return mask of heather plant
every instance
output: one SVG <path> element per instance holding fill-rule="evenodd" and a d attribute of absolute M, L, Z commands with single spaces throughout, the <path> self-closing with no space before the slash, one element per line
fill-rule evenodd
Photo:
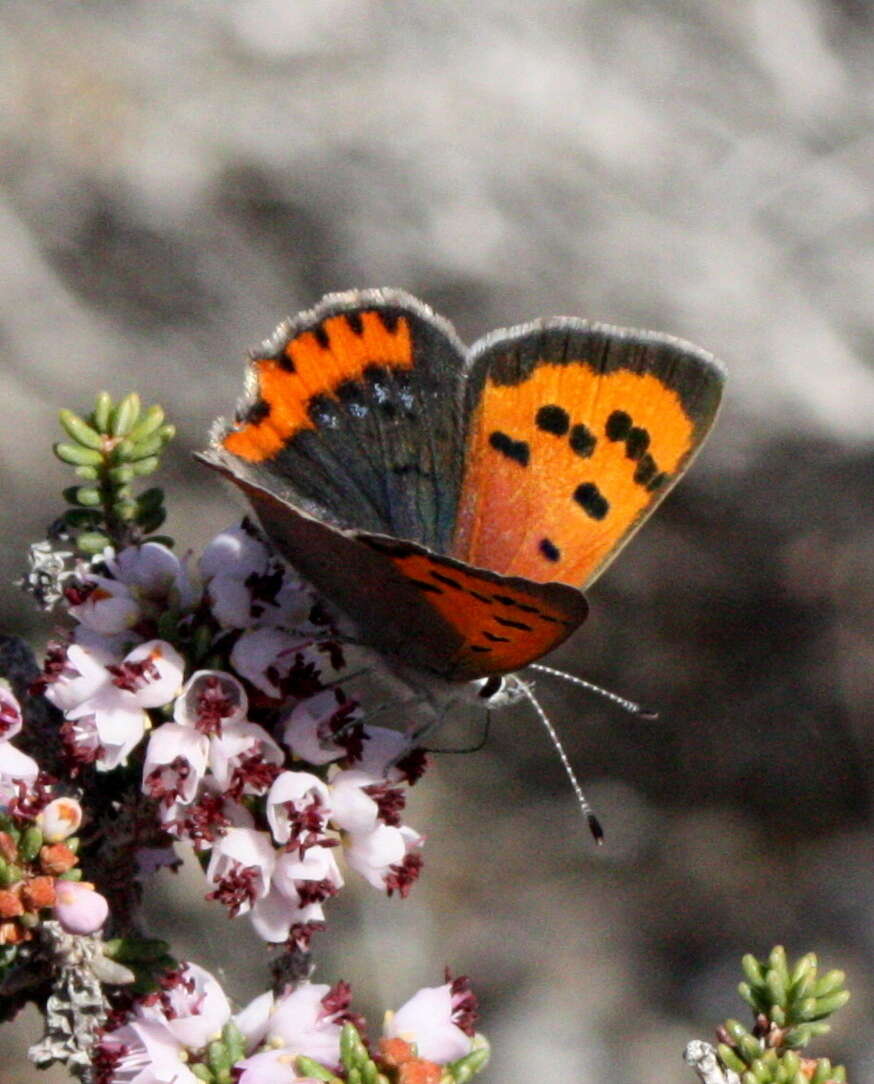
<path fill-rule="evenodd" d="M 165 522 L 164 492 L 137 486 L 156 471 L 173 431 L 159 406 L 143 410 L 136 394 L 115 402 L 102 392 L 87 417 L 61 411 L 66 438 L 54 451 L 77 477 L 45 541 L 33 545 L 23 586 L 58 626 L 40 663 L 17 637 L 0 637 L 0 1018 L 9 1019 L 29 1001 L 44 1013 L 45 1035 L 29 1052 L 37 1068 L 61 1062 L 75 1078 L 95 1084 L 326 1082 L 357 1084 L 464 1084 L 486 1066 L 490 1046 L 477 1029 L 477 1002 L 466 977 L 450 975 L 410 996 L 374 1031 L 356 1011 L 347 982 L 314 982 L 314 951 L 330 927 L 331 903 L 351 877 L 363 878 L 374 890 L 407 899 L 423 869 L 423 835 L 403 819 L 408 789 L 420 781 L 429 761 L 375 657 L 350 640 L 342 618 L 278 555 L 248 518 L 217 534 L 198 557 L 179 555 L 172 538 L 157 533 Z M 764 963 L 745 957 L 742 994 L 755 1013 L 751 1030 L 730 1019 L 719 1030 L 718 1047 L 692 1043 L 686 1056 L 704 1080 L 761 1084 L 843 1083 L 844 1071 L 802 1053 L 846 999 L 841 972 L 820 973 L 810 954 L 791 967 L 779 948 Z M 177 867 L 186 848 L 203 869 L 204 896 L 271 946 L 269 988 L 242 1007 L 215 976 L 142 928 L 142 892 L 158 869 Z"/>

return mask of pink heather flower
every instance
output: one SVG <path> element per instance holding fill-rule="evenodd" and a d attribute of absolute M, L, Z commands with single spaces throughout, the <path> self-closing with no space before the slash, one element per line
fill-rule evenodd
<path fill-rule="evenodd" d="M 265 546 L 251 527 L 244 523 L 220 533 L 206 548 L 200 562 L 201 575 L 207 583 L 207 595 L 212 613 L 223 628 L 246 629 L 260 624 L 293 629 L 306 621 L 314 601 L 311 593 L 282 561 Z"/>
<path fill-rule="evenodd" d="M 208 897 L 217 899 L 227 906 L 232 916 L 248 912 L 255 902 L 267 895 L 276 861 L 276 854 L 269 837 L 264 833 L 247 828 L 231 827 L 213 846 L 206 878 L 217 887 Z"/>
<path fill-rule="evenodd" d="M 0 810 L 5 808 L 18 796 L 19 784 L 23 783 L 29 786 L 35 782 L 39 774 L 39 766 L 36 761 L 18 749 L 9 742 L 3 741 L 0 744 Z"/>
<path fill-rule="evenodd" d="M 209 740 L 209 765 L 218 786 L 238 800 L 244 794 L 257 795 L 265 793 L 279 774 L 286 755 L 262 726 L 246 721 L 225 725 L 221 733 L 212 735 Z"/>
<path fill-rule="evenodd" d="M 390 896 L 396 891 L 403 899 L 407 896 L 411 886 L 418 877 L 422 862 L 419 851 L 425 839 L 408 826 L 394 827 L 379 823 L 372 831 L 357 835 L 350 834 L 344 842 L 346 861 L 374 887 L 385 889 Z"/>
<path fill-rule="evenodd" d="M 208 773 L 202 781 L 195 799 L 190 804 L 174 803 L 160 809 L 162 827 L 175 837 L 190 842 L 198 854 L 207 850 L 231 828 L 254 829 L 254 818 L 249 810 L 220 790 L 212 777 Z"/>
<path fill-rule="evenodd" d="M 103 686 L 109 683 L 110 677 L 105 665 L 106 660 L 97 658 L 93 650 L 74 643 L 65 648 L 55 647 L 50 649 L 45 666 L 45 697 L 62 711 L 67 712 L 89 699 Z"/>
<path fill-rule="evenodd" d="M 128 587 L 132 596 L 141 604 L 147 604 L 164 609 L 168 606 L 183 607 L 191 604 L 194 600 L 187 570 L 183 562 L 168 548 L 162 544 L 154 542 L 146 542 L 140 545 L 132 545 L 118 552 L 114 558 L 109 558 L 106 562 L 114 577 Z"/>
<path fill-rule="evenodd" d="M 383 727 L 365 726 L 363 730 L 363 739 L 360 756 L 355 757 L 355 767 L 380 778 L 386 778 L 393 782 L 398 782 L 409 778 L 408 773 L 398 766 L 397 761 L 401 761 L 413 748 L 408 737 L 399 731 Z"/>
<path fill-rule="evenodd" d="M 88 572 L 82 582 L 68 587 L 64 593 L 69 604 L 68 611 L 72 617 L 94 632 L 106 636 L 123 632 L 136 624 L 140 617 L 140 607 L 125 584 L 113 579 Z"/>
<path fill-rule="evenodd" d="M 148 718 L 134 695 L 110 684 L 99 689 L 93 696 L 66 712 L 66 717 L 74 724 L 66 728 L 69 744 L 77 758 L 86 761 L 94 760 L 99 770 L 110 771 L 124 762 L 143 737 Z"/>
<path fill-rule="evenodd" d="M 333 989 L 324 984 L 303 983 L 296 988 L 282 995 L 275 1001 L 268 1028 L 267 1039 L 270 1044 L 309 1057 L 334 1070 L 339 1069 L 339 1039 L 348 999 L 339 999 Z"/>
<path fill-rule="evenodd" d="M 199 1080 L 187 1066 L 188 1052 L 172 1035 L 163 1024 L 134 1019 L 121 1027 L 102 1036 L 98 1043 L 99 1061 L 112 1066 L 97 1078 L 101 1084 L 200 1084 Z"/>
<path fill-rule="evenodd" d="M 193 1050 L 200 1049 L 219 1034 L 231 1015 L 231 1007 L 219 983 L 209 972 L 193 963 L 187 962 L 169 980 L 164 979 L 160 993 L 146 998 L 137 1006 L 137 1013 L 142 1019 L 163 1025 L 180 1044 Z"/>
<path fill-rule="evenodd" d="M 83 814 L 81 806 L 77 800 L 66 797 L 61 797 L 51 801 L 40 813 L 37 818 L 37 823 L 41 829 L 46 841 L 50 843 L 60 842 L 76 832 L 81 825 Z"/>
<path fill-rule="evenodd" d="M 58 921 L 67 932 L 75 934 L 91 934 L 102 927 L 108 915 L 108 904 L 105 898 L 88 883 L 56 879 L 54 912 Z"/>
<path fill-rule="evenodd" d="M 461 978 L 438 987 L 421 989 L 395 1013 L 387 1013 L 383 1030 L 386 1038 L 399 1038 L 416 1045 L 418 1056 L 442 1066 L 470 1053 L 476 1010 L 476 1001 L 465 979 Z"/>
<path fill-rule="evenodd" d="M 0 741 L 7 741 L 14 737 L 21 729 L 23 721 L 21 709 L 17 700 L 9 688 L 0 681 Z"/>
<path fill-rule="evenodd" d="M 193 800 L 206 769 L 209 751 L 209 738 L 190 727 L 172 723 L 166 723 L 154 730 L 149 739 L 143 770 L 142 792 L 168 805 L 178 802 L 186 804 Z"/>
<path fill-rule="evenodd" d="M 298 1055 L 285 1049 L 263 1051 L 236 1064 L 235 1069 L 243 1069 L 237 1084 L 322 1084 L 315 1078 L 299 1076 L 294 1067 Z"/>
<path fill-rule="evenodd" d="M 231 653 L 231 663 L 235 671 L 270 697 L 278 698 L 284 695 L 281 683 L 296 666 L 318 666 L 321 661 L 318 655 L 312 648 L 310 640 L 277 628 L 263 627 L 244 631 L 235 644 Z"/>
<path fill-rule="evenodd" d="M 116 687 L 132 694 L 140 708 L 161 707 L 174 699 L 180 690 L 184 669 L 184 659 L 168 642 L 155 639 L 139 645 L 127 654 L 121 663 L 107 668 L 113 676 L 111 681 Z"/>
<path fill-rule="evenodd" d="M 308 848 L 302 857 L 293 852 L 284 852 L 277 860 L 272 879 L 273 886 L 284 896 L 298 906 L 322 902 L 337 893 L 344 883 L 342 876 L 333 855 L 333 849 L 316 845 Z"/>
<path fill-rule="evenodd" d="M 329 789 L 317 776 L 303 771 L 285 771 L 278 776 L 271 787 L 266 799 L 266 813 L 275 841 L 280 844 L 292 843 L 301 848 L 318 842 L 323 836 L 331 810 Z"/>
<path fill-rule="evenodd" d="M 174 705 L 174 718 L 177 723 L 193 727 L 205 734 L 220 734 L 226 724 L 241 722 L 247 717 L 248 701 L 245 691 L 238 680 L 226 672 L 214 670 L 201 670 L 194 673 L 182 689 Z"/>
<path fill-rule="evenodd" d="M 271 887 L 269 894 L 256 902 L 249 915 L 252 926 L 258 936 L 266 942 L 273 944 L 281 944 L 295 938 L 295 930 L 306 929 L 310 933 L 313 928 L 322 928 L 324 924 L 324 912 L 321 904 L 316 903 L 299 906 L 285 896 L 275 887 Z"/>
<path fill-rule="evenodd" d="M 251 573 L 260 574 L 266 567 L 269 555 L 267 549 L 252 528 L 242 524 L 236 524 L 219 533 L 205 547 L 199 561 L 199 568 L 202 578 L 207 582 L 220 575 L 235 576 L 244 581 Z"/>
<path fill-rule="evenodd" d="M 274 1003 L 274 994 L 269 990 L 257 996 L 243 1009 L 234 1015 L 233 1019 L 237 1027 L 245 1039 L 247 1050 L 253 1050 L 262 1043 L 267 1031 Z"/>
<path fill-rule="evenodd" d="M 342 693 L 335 689 L 329 689 L 312 696 L 296 705 L 285 722 L 283 733 L 283 743 L 298 757 L 313 765 L 322 765 L 346 756 L 350 750 L 347 744 L 333 740 L 337 730 L 361 718 L 362 712 L 355 702 L 344 700 Z"/>
<path fill-rule="evenodd" d="M 380 807 L 374 797 L 367 793 L 368 788 L 378 787 L 386 782 L 363 771 L 354 769 L 337 772 L 331 780 L 331 821 L 333 826 L 354 834 L 371 833 L 380 819 Z"/>

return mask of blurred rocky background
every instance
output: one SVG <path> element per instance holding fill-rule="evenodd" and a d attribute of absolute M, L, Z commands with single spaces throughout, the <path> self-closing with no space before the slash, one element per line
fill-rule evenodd
<path fill-rule="evenodd" d="M 68 476 L 49 454 L 58 406 L 86 409 L 98 387 L 162 402 L 182 432 L 165 476 L 179 546 L 198 547 L 235 516 L 236 500 L 190 460 L 216 414 L 229 412 L 241 388 L 243 355 L 280 321 L 331 289 L 402 285 L 454 320 L 464 338 L 542 314 L 562 313 L 669 331 L 711 348 L 730 368 L 729 399 L 711 441 L 689 477 L 592 591 L 590 622 L 553 662 L 660 708 L 660 722 L 645 723 L 544 679 L 537 686 L 607 828 L 606 847 L 592 847 L 554 751 L 524 708 L 497 716 L 484 752 L 440 760 L 415 794 L 409 822 L 428 833 L 425 876 L 405 903 L 347 890 L 332 908 L 332 930 L 317 943 L 320 980 L 350 979 L 368 1010 L 398 1002 L 451 966 L 473 976 L 496 1053 L 489 1080 L 691 1081 L 680 1060 L 683 1045 L 741 1007 L 733 991 L 741 952 L 765 953 L 775 941 L 847 968 L 854 998 L 834 1036 L 814 1049 L 846 1062 L 857 1084 L 874 1078 L 874 846 L 869 823 L 874 675 L 874 445 L 874 218 L 874 7 L 863 0 L 476 0 L 176 0 L 5 0 L 0 7 L 0 556 L 5 584 L 22 573 L 25 545 L 41 537 Z M 204 906 L 196 873 L 159 883 L 149 903 L 155 926 L 207 967 L 226 961 L 241 1001 L 262 986 L 261 951 L 243 929 Z M 32 1016 L 0 1038 L 4 1081 L 34 1080 L 22 1049 L 38 1025 Z M 2 626 L 42 641 L 50 629 L 10 585 L 0 599 Z"/>

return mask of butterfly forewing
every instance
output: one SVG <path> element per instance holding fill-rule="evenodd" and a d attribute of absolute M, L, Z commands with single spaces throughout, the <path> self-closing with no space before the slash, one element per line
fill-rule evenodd
<path fill-rule="evenodd" d="M 237 424 L 219 434 L 218 450 L 232 457 L 246 478 L 337 524 L 418 540 L 437 549 L 446 549 L 453 528 L 461 470 L 461 410 L 463 350 L 448 325 L 415 299 L 398 291 L 375 290 L 328 296 L 320 305 L 283 326 L 251 359 L 250 394 L 240 409 Z"/>
<path fill-rule="evenodd" d="M 465 471 L 451 552 L 461 560 L 509 575 L 585 586 L 594 579 L 679 478 L 706 435 L 717 410 L 723 379 L 721 367 L 708 355 L 678 340 L 647 333 L 637 333 L 566 319 L 557 319 L 494 334 L 473 348 L 467 395 L 468 426 Z"/>

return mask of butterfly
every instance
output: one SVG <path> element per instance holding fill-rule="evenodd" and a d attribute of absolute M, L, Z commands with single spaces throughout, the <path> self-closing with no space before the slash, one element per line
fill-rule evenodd
<path fill-rule="evenodd" d="M 327 295 L 316 307 L 285 323 L 251 355 L 246 393 L 233 423 L 216 422 L 210 449 L 199 456 L 245 492 L 269 537 L 306 580 L 354 620 L 365 643 L 407 667 L 453 682 L 496 681 L 551 652 L 584 622 L 588 607 L 582 591 L 600 574 L 686 470 L 714 422 L 724 381 L 724 370 L 709 354 L 679 339 L 562 317 L 543 319 L 491 333 L 466 349 L 449 323 L 406 292 L 380 288 Z"/>

